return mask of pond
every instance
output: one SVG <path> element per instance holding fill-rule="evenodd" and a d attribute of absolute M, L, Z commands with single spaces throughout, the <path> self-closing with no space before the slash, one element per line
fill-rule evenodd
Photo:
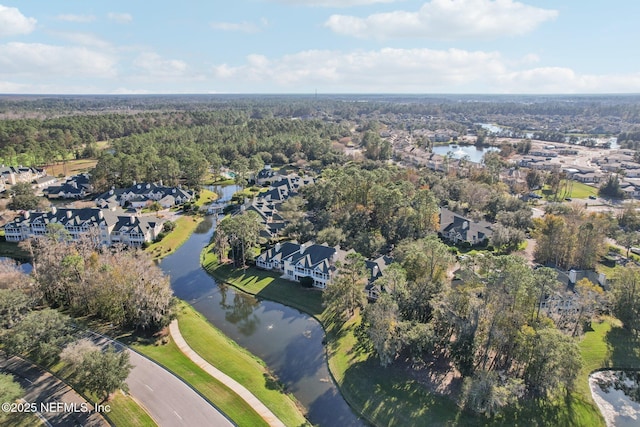
<path fill-rule="evenodd" d="M 238 291 L 232 287 L 220 285 L 200 267 L 200 251 L 208 244 L 215 228 L 213 217 L 208 217 L 184 245 L 171 255 L 162 260 L 160 264 L 163 271 L 171 276 L 172 287 L 176 296 L 189 302 L 213 324 L 229 337 L 263 360 L 269 368 L 306 409 L 309 420 L 314 424 L 322 426 L 353 426 L 364 425 L 351 410 L 333 382 L 329 373 L 323 345 L 324 331 L 316 320 L 304 313 L 278 303 L 258 299 Z M 223 199 L 229 200 L 238 187 L 230 186 L 221 188 Z"/>
<path fill-rule="evenodd" d="M 590 375 L 589 379 L 589 383 L 593 397 L 606 421 L 608 427 L 635 427 L 640 425 L 640 372 L 616 371 L 599 371 Z"/>
<path fill-rule="evenodd" d="M 24 273 L 29 274 L 31 273 L 33 267 L 32 266 L 30 263 L 18 263 L 20 267 L 20 268 Z M 16 261 L 11 258 L 5 257 L 0 257 L 0 261 L 11 260 L 9 261 L 16 262 Z"/>
<path fill-rule="evenodd" d="M 464 145 L 451 144 L 443 146 L 434 146 L 432 152 L 444 156 L 450 153 L 454 158 L 459 159 L 468 156 L 469 160 L 476 163 L 480 163 L 485 153 L 492 151 L 498 151 L 499 149 L 495 147 L 477 147 L 474 145 Z"/>

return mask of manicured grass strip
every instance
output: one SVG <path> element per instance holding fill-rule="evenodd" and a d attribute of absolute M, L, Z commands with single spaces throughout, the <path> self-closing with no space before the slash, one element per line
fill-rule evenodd
<path fill-rule="evenodd" d="M 155 259 L 159 259 L 171 254 L 177 250 L 181 245 L 185 243 L 198 226 L 203 220 L 203 216 L 184 215 L 176 220 L 176 227 L 166 236 L 159 242 L 153 243 L 145 250 Z M 200 198 L 194 204 L 198 209 L 205 204 L 209 203 L 217 199 L 217 193 L 204 189 L 200 193 Z"/>
<path fill-rule="evenodd" d="M 33 413 L 25 412 L 17 412 L 15 413 L 10 413 L 0 419 L 0 424 L 4 427 L 28 427 L 43 426 L 44 424 L 37 415 Z"/>
<path fill-rule="evenodd" d="M 268 272 L 251 267 L 244 270 L 235 269 L 231 266 L 219 264 L 215 254 L 211 252 L 212 246 L 208 246 L 203 252 L 202 264 L 206 271 L 221 281 L 228 283 L 248 293 L 296 308 L 322 320 L 324 315 L 324 309 L 322 305 L 322 292 L 317 289 L 307 289 L 296 283 L 276 277 Z"/>
<path fill-rule="evenodd" d="M 149 427 L 157 425 L 145 410 L 133 400 L 130 396 L 117 392 L 112 397 L 106 404 L 110 405 L 111 411 L 107 415 L 110 421 L 117 426 L 136 427 Z"/>
<path fill-rule="evenodd" d="M 167 344 L 161 345 L 135 343 L 130 345 L 136 350 L 169 369 L 178 376 L 212 402 L 238 426 L 267 426 L 266 422 L 243 400 L 221 383 L 212 377 L 196 365 L 181 352 L 171 339 Z M 218 351 L 215 347 L 209 350 Z"/>
<path fill-rule="evenodd" d="M 268 373 L 264 363 L 239 346 L 214 327 L 194 309 L 185 303 L 181 303 L 178 312 L 178 324 L 180 331 L 188 345 L 203 358 L 218 369 L 231 377 L 250 391 L 265 405 L 285 424 L 289 426 L 299 426 L 306 423 L 304 416 L 291 398 L 281 390 L 280 384 Z"/>
<path fill-rule="evenodd" d="M 212 202 L 217 199 L 217 194 L 214 192 L 206 189 L 202 189 L 200 192 L 199 200 L 195 201 L 195 206 L 200 207 L 204 205 Z"/>
<path fill-rule="evenodd" d="M 25 251 L 18 247 L 18 242 L 9 242 L 2 240 L 0 243 L 0 256 L 13 258 L 18 259 L 26 259 L 30 257 L 30 254 L 26 251 Z"/>
<path fill-rule="evenodd" d="M 176 226 L 173 231 L 172 231 L 160 241 L 152 244 L 144 250 L 155 259 L 162 258 L 174 252 L 183 244 L 184 244 L 195 230 L 199 223 L 202 222 L 203 218 L 199 216 L 184 215 L 176 220 Z"/>

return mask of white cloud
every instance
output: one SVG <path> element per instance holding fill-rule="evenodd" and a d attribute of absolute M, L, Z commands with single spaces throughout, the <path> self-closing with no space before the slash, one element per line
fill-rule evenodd
<path fill-rule="evenodd" d="M 17 8 L 0 5 L 0 37 L 28 34 L 34 30 L 37 22 L 35 18 L 29 18 L 24 16 Z"/>
<path fill-rule="evenodd" d="M 628 74 L 595 75 L 587 74 L 580 74 L 569 68 L 559 67 L 541 67 L 530 69 L 510 72 L 497 77 L 496 86 L 500 87 L 503 92 L 536 93 L 630 93 L 640 91 L 640 73 Z"/>
<path fill-rule="evenodd" d="M 248 56 L 246 65 L 235 67 L 223 64 L 214 68 L 214 75 L 218 78 L 262 83 L 266 86 L 276 84 L 279 88 L 287 90 L 318 85 L 337 91 L 394 92 L 412 92 L 437 91 L 441 88 L 468 84 L 481 80 L 484 76 L 504 73 L 505 69 L 499 54 L 491 52 L 471 52 L 455 49 L 443 51 L 426 49 L 396 49 L 387 48 L 376 51 L 362 51 L 347 53 L 334 51 L 310 50 L 272 60 L 260 55 Z"/>
<path fill-rule="evenodd" d="M 236 23 L 234 22 L 213 22 L 209 25 L 215 30 L 235 32 L 254 33 L 260 32 L 266 24 L 266 20 L 263 20 L 260 25 L 245 21 Z"/>
<path fill-rule="evenodd" d="M 102 49 L 112 49 L 112 45 L 108 42 L 102 39 L 94 34 L 85 32 L 60 32 L 56 31 L 51 33 L 61 38 L 72 42 L 79 45 L 85 46 L 96 47 Z"/>
<path fill-rule="evenodd" d="M 111 12 L 107 14 L 108 19 L 115 22 L 122 24 L 124 24 L 129 23 L 133 21 L 133 18 L 131 14 L 125 13 L 115 13 Z"/>
<path fill-rule="evenodd" d="M 374 4 L 387 3 L 393 3 L 400 0 L 275 0 L 276 2 L 298 6 L 330 7 L 338 7 L 343 8 L 355 6 L 370 5 Z"/>
<path fill-rule="evenodd" d="M 525 55 L 520 59 L 511 60 L 496 52 L 470 51 L 455 49 L 442 50 L 420 49 L 397 49 L 385 48 L 380 50 L 351 52 L 316 50 L 305 51 L 277 58 L 269 58 L 263 55 L 249 55 L 243 65 L 235 66 L 224 63 L 213 68 L 214 81 L 219 85 L 213 88 L 224 92 L 278 92 L 291 93 L 310 92 L 316 89 L 330 93 L 539 93 L 621 93 L 640 92 L 640 74 L 602 75 L 581 74 L 569 68 L 557 67 L 543 67 L 529 68 L 532 62 L 540 60 L 536 55 Z"/>
<path fill-rule="evenodd" d="M 56 15 L 56 19 L 60 21 L 79 23 L 87 23 L 95 21 L 96 17 L 92 15 L 83 15 L 65 14 L 61 14 L 57 16 Z"/>
<path fill-rule="evenodd" d="M 145 77 L 162 78 L 173 78 L 183 76 L 188 69 L 187 65 L 184 61 L 172 59 L 165 59 L 156 53 L 152 52 L 143 52 L 136 57 L 133 62 L 134 67 L 135 67 L 143 73 Z"/>
<path fill-rule="evenodd" d="M 35 43 L 25 43 L 14 42 L 0 45 L 0 76 L 19 76 L 36 77 L 42 79 L 57 76 L 83 78 L 93 77 L 102 78 L 114 77 L 116 73 L 115 67 L 117 62 L 115 57 L 108 53 L 91 50 L 85 47 L 67 47 Z"/>
<path fill-rule="evenodd" d="M 407 37 L 416 37 L 447 40 L 465 38 L 492 38 L 525 34 L 533 30 L 542 23 L 556 18 L 558 14 L 557 10 L 542 9 L 512 0 L 433 0 L 423 5 L 417 12 L 399 11 L 374 14 L 364 18 L 345 15 L 331 15 L 324 25 L 337 33 L 362 38 L 376 38 L 381 39 Z"/>

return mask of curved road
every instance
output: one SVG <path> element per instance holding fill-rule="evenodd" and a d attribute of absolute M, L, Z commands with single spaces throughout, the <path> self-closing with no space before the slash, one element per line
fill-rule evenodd
<path fill-rule="evenodd" d="M 162 427 L 185 426 L 233 426 L 234 424 L 206 400 L 178 378 L 162 367 L 118 342 L 92 332 L 94 342 L 99 345 L 104 346 L 112 343 L 120 351 L 124 350 L 129 352 L 130 362 L 134 367 L 131 371 L 126 381 L 129 387 L 129 393 L 140 405 L 144 407 L 158 425 Z"/>

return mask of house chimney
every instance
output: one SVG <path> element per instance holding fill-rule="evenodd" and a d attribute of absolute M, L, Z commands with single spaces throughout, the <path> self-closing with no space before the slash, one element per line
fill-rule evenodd
<path fill-rule="evenodd" d="M 30 216 L 30 212 L 27 210 L 23 212 L 23 215 L 24 219 L 28 219 Z"/>
<path fill-rule="evenodd" d="M 300 247 L 299 253 L 302 254 L 304 254 L 304 252 L 306 248 L 304 244 L 301 244 Z"/>
<path fill-rule="evenodd" d="M 375 278 L 377 276 L 379 269 L 377 265 L 374 265 L 372 269 L 372 278 Z"/>
<path fill-rule="evenodd" d="M 465 230 L 469 228 L 469 223 L 468 221 L 464 221 L 462 227 L 463 230 Z"/>
<path fill-rule="evenodd" d="M 163 186 L 163 180 L 161 180 L 163 179 L 159 180 L 159 185 L 162 186 Z"/>
<path fill-rule="evenodd" d="M 102 209 L 100 209 L 98 213 L 98 217 L 100 220 L 104 219 L 104 214 Z"/>
<path fill-rule="evenodd" d="M 281 248 L 281 244 L 280 243 L 276 243 L 275 247 L 275 251 L 278 252 L 280 252 Z"/>
<path fill-rule="evenodd" d="M 137 185 L 137 181 L 135 180 L 133 180 L 133 186 L 136 186 Z"/>
<path fill-rule="evenodd" d="M 148 183 L 146 185 L 146 189 L 150 189 L 151 185 L 152 184 Z"/>
<path fill-rule="evenodd" d="M 577 281 L 577 274 L 576 270 L 573 270 L 573 269 L 569 271 L 569 280 L 571 284 L 575 284 Z"/>
<path fill-rule="evenodd" d="M 130 215 L 130 223 L 131 225 L 135 224 L 135 215 Z"/>
<path fill-rule="evenodd" d="M 72 218 L 72 214 L 73 214 L 72 210 L 68 209 L 66 212 L 66 216 L 69 220 L 70 219 Z"/>
<path fill-rule="evenodd" d="M 57 213 L 57 209 L 56 206 L 52 206 L 51 210 L 51 214 L 54 215 Z"/>

